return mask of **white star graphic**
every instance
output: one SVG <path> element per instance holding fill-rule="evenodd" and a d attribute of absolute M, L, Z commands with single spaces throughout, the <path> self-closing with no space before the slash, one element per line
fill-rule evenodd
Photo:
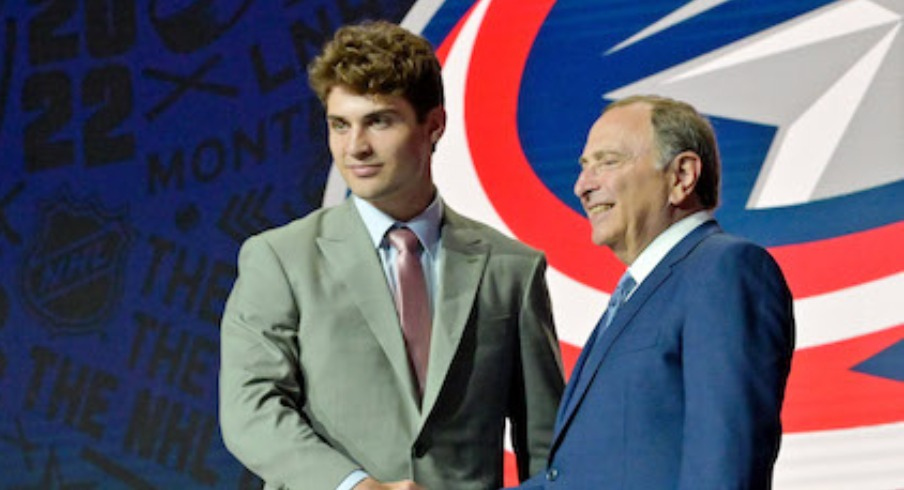
<path fill-rule="evenodd" d="M 841 0 L 772 28 L 604 95 L 613 99 L 639 93 L 656 93 L 688 101 L 705 114 L 777 126 L 777 133 L 748 202 L 748 208 L 768 208 L 795 205 L 848 194 L 904 179 L 904 48 L 901 30 L 904 3 L 899 0 Z M 622 49 L 664 28 L 648 29 L 609 50 Z M 694 3 L 700 13 L 714 3 L 697 1 L 682 7 L 687 12 Z M 688 19 L 690 15 L 676 16 L 677 10 L 668 25 Z"/>

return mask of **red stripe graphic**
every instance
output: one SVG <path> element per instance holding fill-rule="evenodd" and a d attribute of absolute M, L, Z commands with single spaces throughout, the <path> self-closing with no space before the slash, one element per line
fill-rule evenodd
<path fill-rule="evenodd" d="M 896 343 L 904 338 L 904 324 L 885 330 L 843 341 L 817 347 L 800 349 L 795 352 L 783 410 L 784 433 L 848 428 L 901 421 L 904 414 L 904 383 L 863 373 L 852 371 L 853 367 Z"/>

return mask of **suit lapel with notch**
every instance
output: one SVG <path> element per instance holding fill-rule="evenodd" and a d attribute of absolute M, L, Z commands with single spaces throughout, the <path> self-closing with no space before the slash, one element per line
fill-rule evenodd
<path fill-rule="evenodd" d="M 489 254 L 489 245 L 469 227 L 466 221 L 446 206 L 441 231 L 442 258 L 438 284 L 436 290 L 435 308 L 427 380 L 422 406 L 421 426 L 425 423 L 442 389 L 447 374 L 457 351 L 473 307 L 480 282 L 484 272 Z"/>
<path fill-rule="evenodd" d="M 349 291 L 349 295 L 360 311 L 368 327 L 383 350 L 403 391 L 414 407 L 416 392 L 393 299 L 379 258 L 363 222 L 357 212 L 351 199 L 347 199 L 344 203 L 336 208 L 330 222 L 324 224 L 322 235 L 317 238 L 317 245 L 337 277 Z"/>
<path fill-rule="evenodd" d="M 563 400 L 564 404 L 558 421 L 551 454 L 557 447 L 575 412 L 580 405 L 590 385 L 593 381 L 603 361 L 620 335 L 627 327 L 636 314 L 670 275 L 674 266 L 686 257 L 707 236 L 720 231 L 720 227 L 714 220 L 703 224 L 686 236 L 670 251 L 636 290 L 628 301 L 622 305 L 609 327 L 600 335 L 596 330 L 586 345 L 592 348 L 581 356 L 583 364 L 578 380 L 570 380 L 569 385 L 576 383 L 574 387 L 569 386 L 567 391 L 571 395 Z"/>

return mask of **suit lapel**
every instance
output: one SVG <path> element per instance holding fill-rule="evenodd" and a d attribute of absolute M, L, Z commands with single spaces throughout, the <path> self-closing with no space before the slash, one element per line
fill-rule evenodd
<path fill-rule="evenodd" d="M 593 381 L 604 359 L 608 353 L 613 343 L 629 323 L 640 308 L 665 279 L 670 275 L 670 267 L 657 266 L 653 273 L 648 277 L 644 281 L 628 301 L 619 308 L 618 313 L 606 330 L 601 333 L 599 324 L 585 346 L 586 352 L 582 351 L 583 364 L 577 378 L 572 380 L 568 385 L 574 384 L 573 390 L 569 385 L 568 390 L 570 396 L 564 410 L 559 428 L 559 433 L 568 424 L 577 408 L 581 403 L 589 386 Z M 553 438 L 558 440 L 558 434 Z"/>
<path fill-rule="evenodd" d="M 570 417 L 571 412 L 574 405 L 572 398 L 577 390 L 578 381 L 590 354 L 591 349 L 589 347 L 595 344 L 596 339 L 600 332 L 600 326 L 603 318 L 602 315 L 599 321 L 584 345 L 588 347 L 582 350 L 572 370 L 572 380 L 566 385 L 556 417 L 555 428 L 555 433 L 558 433 L 565 420 Z M 586 383 L 581 383 L 583 392 L 586 387 Z"/>
<path fill-rule="evenodd" d="M 435 308 L 427 381 L 422 406 L 422 424 L 426 421 L 442 389 L 447 373 L 456 353 L 475 301 L 476 293 L 484 271 L 489 253 L 489 247 L 478 234 L 473 233 L 462 219 L 446 206 L 441 233 L 442 252 L 440 278 L 436 293 Z"/>
<path fill-rule="evenodd" d="M 553 440 L 553 450 L 555 450 L 569 422 L 582 401 L 588 388 L 593 381 L 602 363 L 619 336 L 630 324 L 633 318 L 643 305 L 668 278 L 675 264 L 681 261 L 706 237 L 720 230 L 719 226 L 714 222 L 708 222 L 698 227 L 682 240 L 670 251 L 641 284 L 628 301 L 622 305 L 613 321 L 597 340 L 599 326 L 594 332 L 586 345 L 589 350 L 581 355 L 583 362 L 578 379 L 571 379 L 567 390 L 570 394 L 563 409 Z"/>
<path fill-rule="evenodd" d="M 357 213 L 351 200 L 347 200 L 344 204 L 336 208 L 336 220 L 329 225 L 325 224 L 323 234 L 317 238 L 317 244 L 336 276 L 349 291 L 349 296 L 359 309 L 368 327 L 385 353 L 407 398 L 414 404 L 415 389 L 398 318 L 390 291 L 379 259 L 364 225 Z"/>

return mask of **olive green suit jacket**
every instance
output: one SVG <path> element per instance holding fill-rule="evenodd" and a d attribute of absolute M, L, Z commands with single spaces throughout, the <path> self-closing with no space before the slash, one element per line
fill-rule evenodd
<path fill-rule="evenodd" d="M 502 483 L 504 425 L 508 417 L 520 473 L 524 478 L 544 467 L 563 381 L 557 340 L 552 322 L 542 254 L 446 207 L 443 218 L 429 367 L 423 402 L 419 408 L 394 303 L 381 262 L 351 199 L 333 208 L 323 209 L 287 225 L 249 238 L 239 253 L 239 275 L 225 307 L 221 332 L 220 418 L 225 445 L 247 467 L 267 482 L 267 488 L 332 490 L 353 471 L 360 468 L 381 481 L 414 480 L 432 490 L 497 489 Z"/>

